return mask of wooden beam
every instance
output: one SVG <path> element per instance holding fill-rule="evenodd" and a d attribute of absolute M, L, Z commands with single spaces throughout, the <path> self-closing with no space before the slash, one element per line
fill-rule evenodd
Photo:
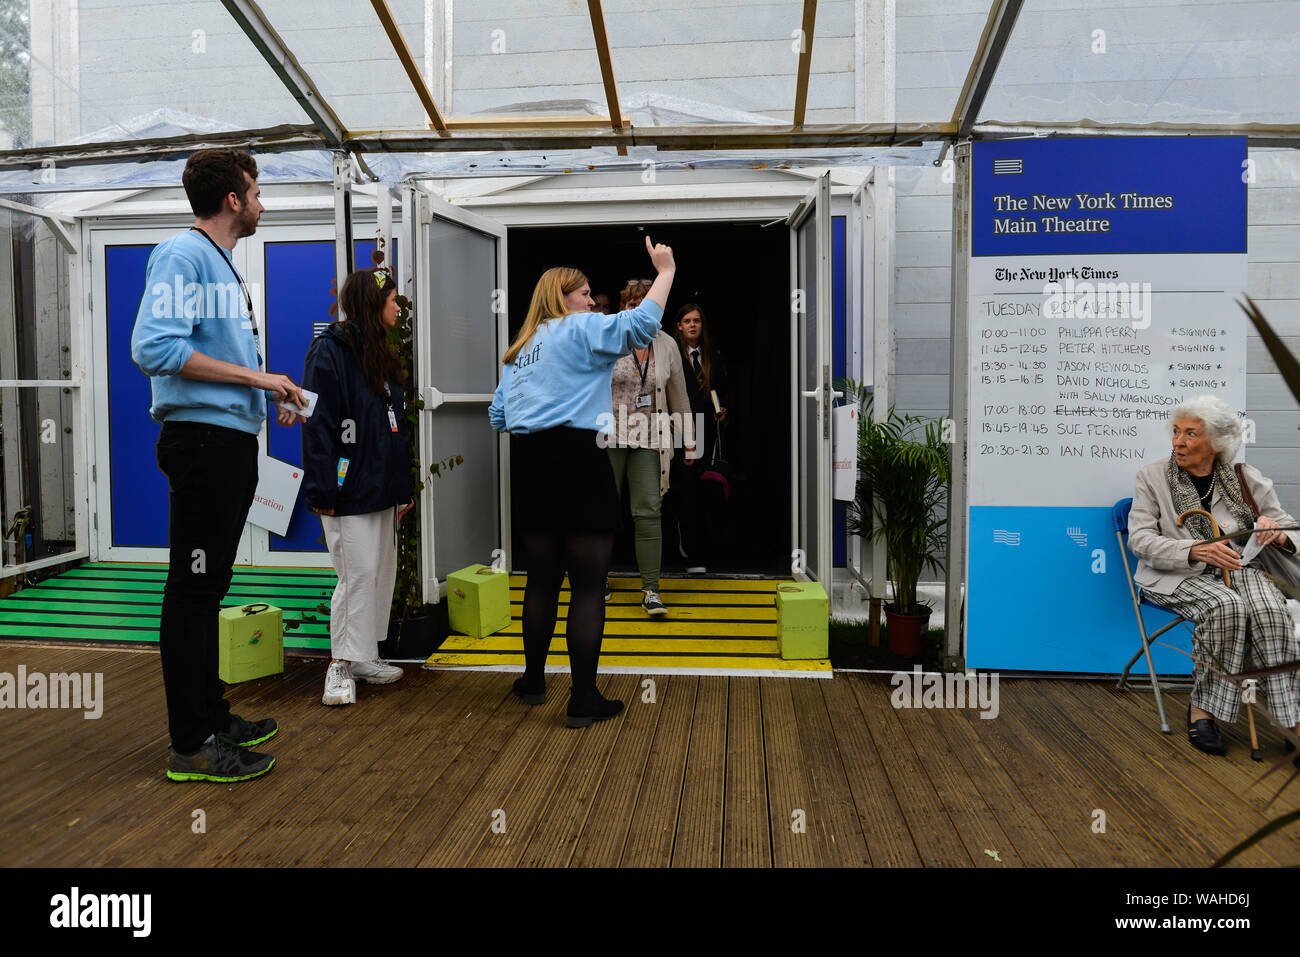
<path fill-rule="evenodd" d="M 385 0 L 370 0 L 406 73 L 430 120 L 432 128 L 445 135 L 449 132 L 446 124 L 437 107 L 431 92 L 421 75 L 403 35 Z"/>
<path fill-rule="evenodd" d="M 806 113 L 807 93 L 810 76 L 811 58 L 815 27 L 817 0 L 804 0 L 803 15 L 800 33 L 800 47 L 793 124 L 796 129 L 803 126 Z"/>
<path fill-rule="evenodd" d="M 597 55 L 599 60 L 609 113 L 609 121 L 613 131 L 622 133 L 624 123 L 621 113 L 612 65 L 612 59 L 600 0 L 588 0 L 589 14 L 592 25 Z M 617 153 L 621 156 L 628 155 L 625 145 L 619 145 Z"/>
<path fill-rule="evenodd" d="M 504 116 L 482 117 L 447 117 L 446 124 L 449 130 L 523 129 L 571 129 L 608 127 L 611 121 L 609 117 L 585 115 L 587 116 Z"/>

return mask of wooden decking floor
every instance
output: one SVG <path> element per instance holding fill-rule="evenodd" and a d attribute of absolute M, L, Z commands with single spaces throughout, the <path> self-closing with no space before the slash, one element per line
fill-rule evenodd
<path fill-rule="evenodd" d="M 840 673 L 831 680 L 689 676 L 654 677 L 654 703 L 643 702 L 643 677 L 617 674 L 600 679 L 606 693 L 629 702 L 624 716 L 580 731 L 562 727 L 568 678 L 553 676 L 546 705 L 531 709 L 509 693 L 512 674 L 408 670 L 398 685 L 360 687 L 357 706 L 328 709 L 319 704 L 325 661 L 290 658 L 283 676 L 231 688 L 230 699 L 240 714 L 277 717 L 282 731 L 261 748 L 277 757 L 277 766 L 260 780 L 233 785 L 172 783 L 162 775 L 168 738 L 157 651 L 25 644 L 0 645 L 0 673 L 102 672 L 104 715 L 94 721 L 73 710 L 0 710 L 0 866 L 856 866 L 1033 867 L 1204 866 L 1271 818 L 1300 806 L 1300 781 L 1267 805 L 1283 774 L 1255 784 L 1264 767 L 1248 760 L 1244 721 L 1230 730 L 1230 755 L 1215 759 L 1193 750 L 1181 735 L 1160 735 L 1149 693 L 1113 691 L 1109 683 L 1004 678 L 997 718 L 981 719 L 977 710 L 894 709 L 886 676 Z M 1300 865 L 1300 826 L 1275 834 L 1237 860 L 1245 866 Z M 1280 738 L 1263 733 L 1268 762 L 1282 756 Z M 1185 709 L 1186 695 L 1169 695 L 1171 717 Z"/>

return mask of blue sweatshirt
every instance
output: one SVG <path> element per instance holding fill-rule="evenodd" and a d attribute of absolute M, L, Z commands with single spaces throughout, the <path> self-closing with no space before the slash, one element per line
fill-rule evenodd
<path fill-rule="evenodd" d="M 660 328 L 663 308 L 647 297 L 637 308 L 614 314 L 582 313 L 545 321 L 517 354 L 513 364 L 505 365 L 488 414 L 493 430 L 530 433 L 561 426 L 607 432 L 612 428 L 612 402 L 611 377 L 614 364 L 635 347 L 644 348 L 653 341 Z"/>
<path fill-rule="evenodd" d="M 263 390 L 232 383 L 198 381 L 180 377 L 179 371 L 196 351 L 213 358 L 260 371 L 262 365 L 255 331 L 246 308 L 238 277 L 228 254 L 192 229 L 158 244 L 148 258 L 144 291 L 131 337 L 131 359 L 141 372 L 151 377 L 152 403 L 149 414 L 156 421 L 196 421 L 257 434 L 266 418 L 267 400 Z"/>

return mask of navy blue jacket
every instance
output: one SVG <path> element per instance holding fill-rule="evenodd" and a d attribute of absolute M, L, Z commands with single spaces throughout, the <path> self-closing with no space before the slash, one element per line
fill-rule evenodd
<path fill-rule="evenodd" d="M 336 516 L 366 514 L 409 503 L 412 499 L 411 457 L 401 388 L 396 381 L 388 382 L 388 398 L 376 395 L 367 384 L 359 361 L 344 333 L 333 323 L 313 341 L 306 355 L 302 386 L 319 395 L 313 415 L 302 425 L 303 495 L 312 509 L 332 509 Z M 343 484 L 338 483 L 339 463 L 342 458 L 349 459 Z M 390 403 L 398 430 L 392 431 L 388 415 Z"/>

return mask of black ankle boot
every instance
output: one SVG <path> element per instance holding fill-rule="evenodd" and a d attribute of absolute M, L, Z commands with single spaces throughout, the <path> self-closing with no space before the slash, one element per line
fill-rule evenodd
<path fill-rule="evenodd" d="M 1189 703 L 1188 714 L 1188 739 L 1196 747 L 1206 753 L 1214 755 L 1225 755 L 1227 749 L 1215 722 L 1211 719 L 1198 719 L 1194 722 L 1191 718 Z"/>
<path fill-rule="evenodd" d="M 622 701 L 606 699 L 596 689 L 580 697 L 572 689 L 566 713 L 566 726 L 570 728 L 578 728 L 590 726 L 592 722 L 611 718 L 623 711 L 625 705 Z"/>
<path fill-rule="evenodd" d="M 534 682 L 530 682 L 526 676 L 518 679 L 513 683 L 513 692 L 530 705 L 541 705 L 545 703 L 545 681 L 544 677 Z"/>

